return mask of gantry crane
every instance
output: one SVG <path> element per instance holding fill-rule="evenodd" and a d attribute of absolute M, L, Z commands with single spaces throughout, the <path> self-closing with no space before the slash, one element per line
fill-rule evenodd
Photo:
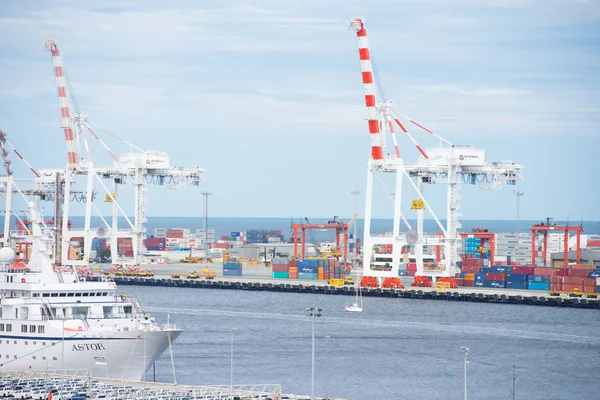
<path fill-rule="evenodd" d="M 418 275 L 437 277 L 454 277 L 457 270 L 458 253 L 460 204 L 459 187 L 461 182 L 474 184 L 486 181 L 492 184 L 486 188 L 500 188 L 505 184 L 514 185 L 521 177 L 522 165 L 510 162 L 496 163 L 485 163 L 484 151 L 471 146 L 455 145 L 416 121 L 395 111 L 392 102 L 385 99 L 381 102 L 377 102 L 377 77 L 373 70 L 365 26 L 363 17 L 351 18 L 349 28 L 356 33 L 371 146 L 371 155 L 367 167 L 364 237 L 363 242 L 363 275 L 377 277 L 397 277 L 402 247 L 407 244 L 414 244 Z M 393 230 L 391 235 L 372 235 L 371 230 L 373 183 L 374 179 L 381 185 L 393 208 Z M 424 184 L 443 184 L 447 186 L 446 225 L 442 224 L 424 197 Z M 401 211 L 401 201 L 404 177 L 418 197 L 416 234 Z M 392 267 L 390 271 L 372 270 L 371 265 L 374 259 L 374 246 L 392 244 Z M 409 138 L 420 155 L 417 163 L 409 164 L 403 158 L 395 135 L 394 124 Z M 406 119 L 409 123 L 439 140 L 440 148 L 423 150 L 400 119 Z M 443 246 L 444 258 L 433 270 L 425 271 L 423 264 L 423 247 L 427 246 Z M 442 233 L 441 237 L 424 237 L 423 222 L 425 208 L 432 215 Z M 392 195 L 377 178 L 379 173 L 395 174 L 395 187 Z M 388 153 L 386 145 L 386 132 L 393 140 L 394 149 Z M 401 219 L 409 230 L 404 233 L 400 232 Z"/>
<path fill-rule="evenodd" d="M 167 185 L 171 188 L 176 189 L 192 185 L 197 187 L 204 179 L 204 168 L 187 168 L 172 166 L 168 155 L 162 152 L 152 151 L 144 151 L 137 147 L 89 121 L 86 114 L 72 112 L 60 51 L 54 40 L 48 40 L 43 48 L 51 53 L 54 72 L 58 93 L 63 131 L 67 149 L 67 164 L 65 170 L 53 170 L 39 171 L 43 176 L 39 178 L 41 184 L 52 185 L 52 176 L 64 175 L 64 187 L 61 194 L 68 199 L 73 190 L 72 184 L 76 182 L 76 176 L 87 176 L 86 191 L 87 198 L 91 199 L 97 182 L 112 204 L 112 224 L 101 215 L 93 201 L 86 201 L 86 207 L 84 229 L 84 254 L 90 255 L 92 238 L 102 235 L 110 238 L 112 260 L 113 264 L 124 264 L 139 265 L 144 251 L 143 241 L 145 236 L 146 186 L 150 184 Z M 69 242 L 74 237 L 79 237 L 83 234 L 68 229 L 66 223 L 69 213 L 69 202 L 65 201 L 62 209 L 63 225 L 60 232 L 63 254 L 62 263 L 70 265 L 89 265 L 89 257 L 82 260 L 69 260 L 65 257 Z M 86 132 L 90 133 L 112 157 L 114 161 L 113 166 L 99 167 L 94 165 Z M 129 218 L 117 200 L 118 186 L 124 184 L 134 184 L 134 218 L 133 223 Z M 92 125 L 102 131 L 127 144 L 137 152 L 117 157 L 93 129 Z M 134 251 L 133 258 L 119 258 L 117 251 L 117 238 L 131 238 Z M 91 229 L 91 219 L 92 209 L 96 210 L 107 230 L 103 235 L 98 229 Z M 129 226 L 129 230 L 120 230 L 117 222 L 119 215 L 125 218 Z M 82 154 L 81 148 L 85 149 L 85 159 Z M 107 187 L 112 183 L 112 188 Z"/>
<path fill-rule="evenodd" d="M 3 246 L 12 246 L 11 238 L 26 244 L 30 235 L 29 221 L 21 219 L 14 209 L 12 198 L 14 194 L 19 194 L 27 205 L 31 199 L 35 204 L 35 208 L 39 209 L 39 201 L 55 201 L 54 219 L 45 221 L 41 223 L 54 225 L 52 231 L 55 237 L 53 260 L 60 260 L 60 248 L 59 233 L 62 225 L 60 207 L 57 210 L 56 203 L 60 206 L 61 200 L 60 190 L 64 185 L 63 177 L 59 174 L 52 175 L 48 177 L 52 185 L 44 184 L 44 175 L 37 171 L 17 149 L 8 141 L 6 133 L 0 130 L 0 153 L 2 154 L 6 175 L 0 176 L 0 182 L 4 183 L 0 187 L 0 194 L 5 195 L 5 208 L 4 233 L 1 241 Z M 25 164 L 35 177 L 31 179 L 20 179 L 14 178 L 8 148 Z M 71 195 L 83 201 L 87 201 L 84 191 L 73 189 Z M 11 216 L 17 218 L 17 230 L 14 234 L 10 232 Z M 67 221 L 68 228 L 71 229 L 71 222 Z"/>

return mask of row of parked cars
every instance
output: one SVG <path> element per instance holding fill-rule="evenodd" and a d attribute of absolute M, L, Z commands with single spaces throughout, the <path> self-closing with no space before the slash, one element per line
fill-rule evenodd
<path fill-rule="evenodd" d="M 135 386 L 117 385 L 95 379 L 91 380 L 83 378 L 71 378 L 67 379 L 54 377 L 38 378 L 8 377 L 0 377 L 0 400 L 87 400 L 89 395 L 90 399 L 109 400 L 192 400 L 208 399 L 215 400 L 279 400 L 288 399 L 287 396 L 279 398 L 264 394 L 239 395 L 227 387 L 196 388 L 184 387 L 176 387 L 150 388 L 138 382 Z"/>

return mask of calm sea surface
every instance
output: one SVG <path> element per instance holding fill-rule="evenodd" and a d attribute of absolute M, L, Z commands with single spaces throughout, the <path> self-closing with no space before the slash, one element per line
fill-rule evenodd
<path fill-rule="evenodd" d="M 185 330 L 174 344 L 173 349 L 178 383 L 228 385 L 230 376 L 230 326 L 239 329 L 234 335 L 234 384 L 261 383 L 281 383 L 284 393 L 311 395 L 311 319 L 304 314 L 307 307 L 323 308 L 322 317 L 316 320 L 316 396 L 325 396 L 327 355 L 325 336 L 332 335 L 329 345 L 329 396 L 351 399 L 462 399 L 463 356 L 460 346 L 469 347 L 468 382 L 469 399 L 510 399 L 513 361 L 515 366 L 517 399 L 600 399 L 600 312 L 592 310 L 488 304 L 443 302 L 423 300 L 366 298 L 364 313 L 349 314 L 342 309 L 350 297 L 321 295 L 201 289 L 122 286 L 126 294 L 138 297 L 144 308 L 160 322 L 166 322 L 168 311 L 170 320 Z M 158 381 L 172 382 L 171 364 L 168 352 L 156 362 L 156 377 Z M 153 379 L 152 367 L 147 374 L 148 381 Z"/>
<path fill-rule="evenodd" d="M 209 216 L 208 223 L 209 229 L 215 229 L 218 237 L 228 235 L 233 231 L 243 231 L 252 229 L 281 230 L 286 239 L 292 235 L 291 224 L 292 219 L 282 218 L 231 218 L 217 217 L 213 218 Z M 147 230 L 149 236 L 153 234 L 155 228 L 186 228 L 194 230 L 204 227 L 204 218 L 176 217 L 148 217 Z M 469 233 L 473 227 L 489 228 L 491 232 L 516 232 L 516 221 L 508 220 L 461 220 L 462 227 L 461 231 Z M 373 233 L 392 232 L 392 220 L 384 219 L 374 219 L 371 224 Z M 600 234 L 600 222 L 594 221 L 572 221 L 571 225 L 583 224 L 584 234 Z M 311 230 L 306 233 L 309 240 L 314 241 L 334 238 L 332 231 L 324 232 L 317 230 Z M 435 233 L 439 230 L 434 220 L 424 220 L 424 232 Z M 530 232 L 531 225 L 542 221 L 528 221 L 520 220 L 520 232 Z M 83 227 L 84 221 L 83 217 L 70 217 L 74 227 Z M 357 226 L 358 235 L 362 237 L 364 219 L 357 219 Z M 101 226 L 101 220 L 97 217 L 92 217 L 92 227 Z M 309 218 L 310 223 L 324 223 L 328 219 L 318 218 Z M 119 226 L 123 227 L 127 226 L 126 220 L 122 217 Z M 416 220 L 408 220 L 412 227 L 416 228 Z M 295 218 L 294 223 L 300 223 L 304 221 L 300 218 Z M 401 229 L 406 231 L 406 226 L 402 223 Z M 346 221 L 348 217 L 342 217 L 341 220 Z M 439 220 L 445 225 L 445 219 Z M 0 220 L 0 227 L 4 221 Z"/>

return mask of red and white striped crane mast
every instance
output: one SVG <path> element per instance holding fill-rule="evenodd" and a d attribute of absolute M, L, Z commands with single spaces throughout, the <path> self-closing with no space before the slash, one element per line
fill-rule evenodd
<path fill-rule="evenodd" d="M 62 127 L 64 134 L 67 150 L 67 158 L 69 168 L 78 168 L 80 164 L 79 138 L 77 133 L 74 128 L 71 106 L 60 52 L 54 40 L 47 40 L 43 49 L 51 53 L 55 79 L 56 82 L 62 121 Z"/>
<path fill-rule="evenodd" d="M 366 198 L 365 203 L 363 246 L 363 275 L 381 278 L 394 274 L 398 277 L 398 267 L 400 260 L 400 252 L 393 252 L 392 272 L 374 270 L 370 268 L 374 246 L 378 245 L 391 244 L 394 249 L 399 249 L 406 244 L 405 237 L 400 235 L 401 203 L 402 181 L 402 173 L 403 163 L 400 157 L 400 152 L 396 145 L 396 156 L 392 157 L 385 155 L 385 138 L 383 130 L 384 122 L 388 123 L 382 117 L 376 95 L 377 89 L 375 82 L 367 34 L 362 17 L 357 17 L 350 20 L 349 29 L 356 32 L 358 44 L 358 49 L 367 114 L 367 118 L 371 145 L 371 154 L 367 168 L 367 177 L 365 194 Z M 386 193 L 393 203 L 394 212 L 393 231 L 391 236 L 371 236 L 371 226 L 373 191 L 373 181 L 377 172 L 396 173 L 395 190 L 393 195 Z"/>

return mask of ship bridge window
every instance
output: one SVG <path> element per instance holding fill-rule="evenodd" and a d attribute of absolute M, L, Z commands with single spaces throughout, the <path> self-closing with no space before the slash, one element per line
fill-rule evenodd
<path fill-rule="evenodd" d="M 71 292 L 69 293 L 67 293 L 67 297 L 73 297 L 75 293 Z"/>
<path fill-rule="evenodd" d="M 83 294 L 83 297 L 85 297 L 89 296 L 89 293 L 87 292 L 83 292 L 82 296 Z"/>
<path fill-rule="evenodd" d="M 40 293 L 34 293 L 33 292 L 32 297 L 40 297 Z"/>
<path fill-rule="evenodd" d="M 58 297 L 58 293 L 51 293 L 51 297 Z"/>
<path fill-rule="evenodd" d="M 102 296 L 102 293 L 101 292 L 97 292 L 96 295 L 97 296 Z"/>
<path fill-rule="evenodd" d="M 12 324 L 6 324 L 6 332 L 11 332 L 12 330 Z"/>
<path fill-rule="evenodd" d="M 36 331 L 36 326 L 34 325 L 30 325 L 29 328 L 29 333 L 35 333 Z"/>
<path fill-rule="evenodd" d="M 28 332 L 27 325 L 21 325 L 21 331 L 22 333 L 26 333 Z"/>
<path fill-rule="evenodd" d="M 102 296 L 103 295 L 104 296 L 108 296 L 108 292 L 103 292 Z"/>
<path fill-rule="evenodd" d="M 43 325 L 39 325 L 38 328 L 38 333 L 42 333 L 41 334 L 45 333 L 45 326 Z M 45 343 L 41 343 L 44 345 L 45 345 Z"/>
<path fill-rule="evenodd" d="M 0 332 L 3 332 L 5 327 L 4 324 L 0 324 Z"/>
<path fill-rule="evenodd" d="M 90 291 L 89 296 L 94 296 L 97 294 L 95 292 L 91 292 Z"/>
<path fill-rule="evenodd" d="M 81 295 L 81 293 L 75 293 L 76 298 L 77 297 L 80 297 Z"/>
<path fill-rule="evenodd" d="M 60 292 L 59 297 L 66 297 L 67 293 L 61 293 Z"/>
<path fill-rule="evenodd" d="M 48 293 L 44 293 L 43 292 L 42 297 L 50 297 L 50 294 Z"/>

